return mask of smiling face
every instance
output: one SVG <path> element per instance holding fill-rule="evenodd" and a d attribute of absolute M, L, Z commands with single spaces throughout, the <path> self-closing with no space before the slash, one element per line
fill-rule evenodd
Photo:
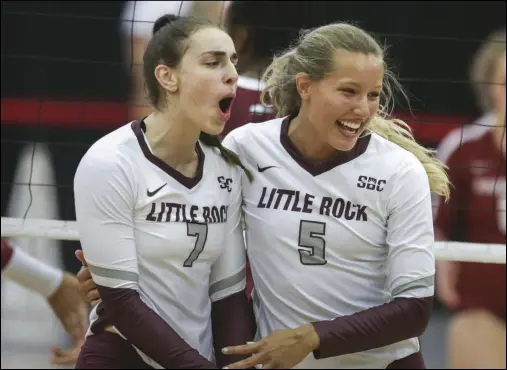
<path fill-rule="evenodd" d="M 336 51 L 334 57 L 334 67 L 332 71 L 319 81 L 312 81 L 305 75 L 299 75 L 295 80 L 302 99 L 301 111 L 306 113 L 306 120 L 315 133 L 314 137 L 325 145 L 341 151 L 347 151 L 352 149 L 371 118 L 377 113 L 380 103 L 380 94 L 383 86 L 384 66 L 382 59 L 372 54 L 355 53 L 344 51 Z"/>

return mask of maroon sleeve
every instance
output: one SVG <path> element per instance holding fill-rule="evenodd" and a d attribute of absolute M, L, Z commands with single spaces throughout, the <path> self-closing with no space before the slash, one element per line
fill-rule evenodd
<path fill-rule="evenodd" d="M 14 252 L 13 248 L 4 240 L 2 238 L 1 243 L 1 270 L 2 270 L 7 266 L 11 259 Z"/>
<path fill-rule="evenodd" d="M 230 355 L 226 356 L 221 353 L 222 348 L 229 346 L 242 345 L 249 341 L 253 341 L 255 333 L 255 321 L 252 302 L 248 299 L 245 290 L 239 292 L 212 304 L 212 316 L 213 337 L 216 361 L 219 368 L 243 359 L 247 356 L 242 356 Z"/>
<path fill-rule="evenodd" d="M 340 317 L 330 321 L 323 321 L 312 323 L 320 339 L 320 346 L 314 353 L 315 358 L 319 359 L 337 356 L 364 351 L 385 346 L 422 335 L 426 328 L 428 323 L 432 307 L 433 297 L 419 299 L 415 298 L 398 298 L 386 304 L 356 313 L 352 315 Z"/>
<path fill-rule="evenodd" d="M 137 291 L 131 289 L 109 288 L 97 285 L 105 310 L 108 323 L 114 325 L 128 341 L 164 368 L 169 369 L 217 369 L 215 365 L 200 355 L 198 351 L 190 346 L 157 314 L 142 301 Z"/>

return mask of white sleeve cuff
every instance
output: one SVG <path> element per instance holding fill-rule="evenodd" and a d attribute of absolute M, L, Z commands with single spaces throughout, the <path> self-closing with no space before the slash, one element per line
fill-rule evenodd
<path fill-rule="evenodd" d="M 36 292 L 47 298 L 54 293 L 61 283 L 63 278 L 63 271 L 57 269 L 42 262 L 31 256 L 19 248 L 14 248 L 13 254 L 8 264 L 2 272 L 3 276 L 16 282 L 28 289 Z"/>

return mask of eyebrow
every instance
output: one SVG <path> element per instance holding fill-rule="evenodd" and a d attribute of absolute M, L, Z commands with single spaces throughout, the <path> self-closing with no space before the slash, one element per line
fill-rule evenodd
<path fill-rule="evenodd" d="M 361 88 L 361 85 L 357 83 L 350 81 L 344 81 L 346 82 L 342 82 L 342 84 L 346 84 L 353 85 L 356 87 Z M 384 87 L 382 85 L 378 85 L 374 87 L 377 88 L 379 89 Z"/>
<path fill-rule="evenodd" d="M 206 55 L 211 55 L 217 57 L 223 57 L 227 56 L 227 53 L 224 51 L 207 51 L 203 53 L 202 52 L 201 56 Z M 231 56 L 232 61 L 233 60 L 237 60 L 238 58 L 237 54 L 235 53 L 234 52 Z"/>

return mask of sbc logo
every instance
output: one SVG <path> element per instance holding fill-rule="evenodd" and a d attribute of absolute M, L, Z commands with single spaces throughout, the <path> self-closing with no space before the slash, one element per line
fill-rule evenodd
<path fill-rule="evenodd" d="M 233 191 L 232 190 L 231 185 L 233 181 L 231 178 L 226 178 L 223 176 L 219 176 L 217 179 L 220 185 L 221 190 L 222 189 L 226 189 L 229 192 Z"/>
<path fill-rule="evenodd" d="M 359 176 L 357 187 L 380 192 L 384 190 L 384 185 L 386 184 L 386 180 L 378 180 L 375 178 L 370 177 L 366 176 Z"/>

